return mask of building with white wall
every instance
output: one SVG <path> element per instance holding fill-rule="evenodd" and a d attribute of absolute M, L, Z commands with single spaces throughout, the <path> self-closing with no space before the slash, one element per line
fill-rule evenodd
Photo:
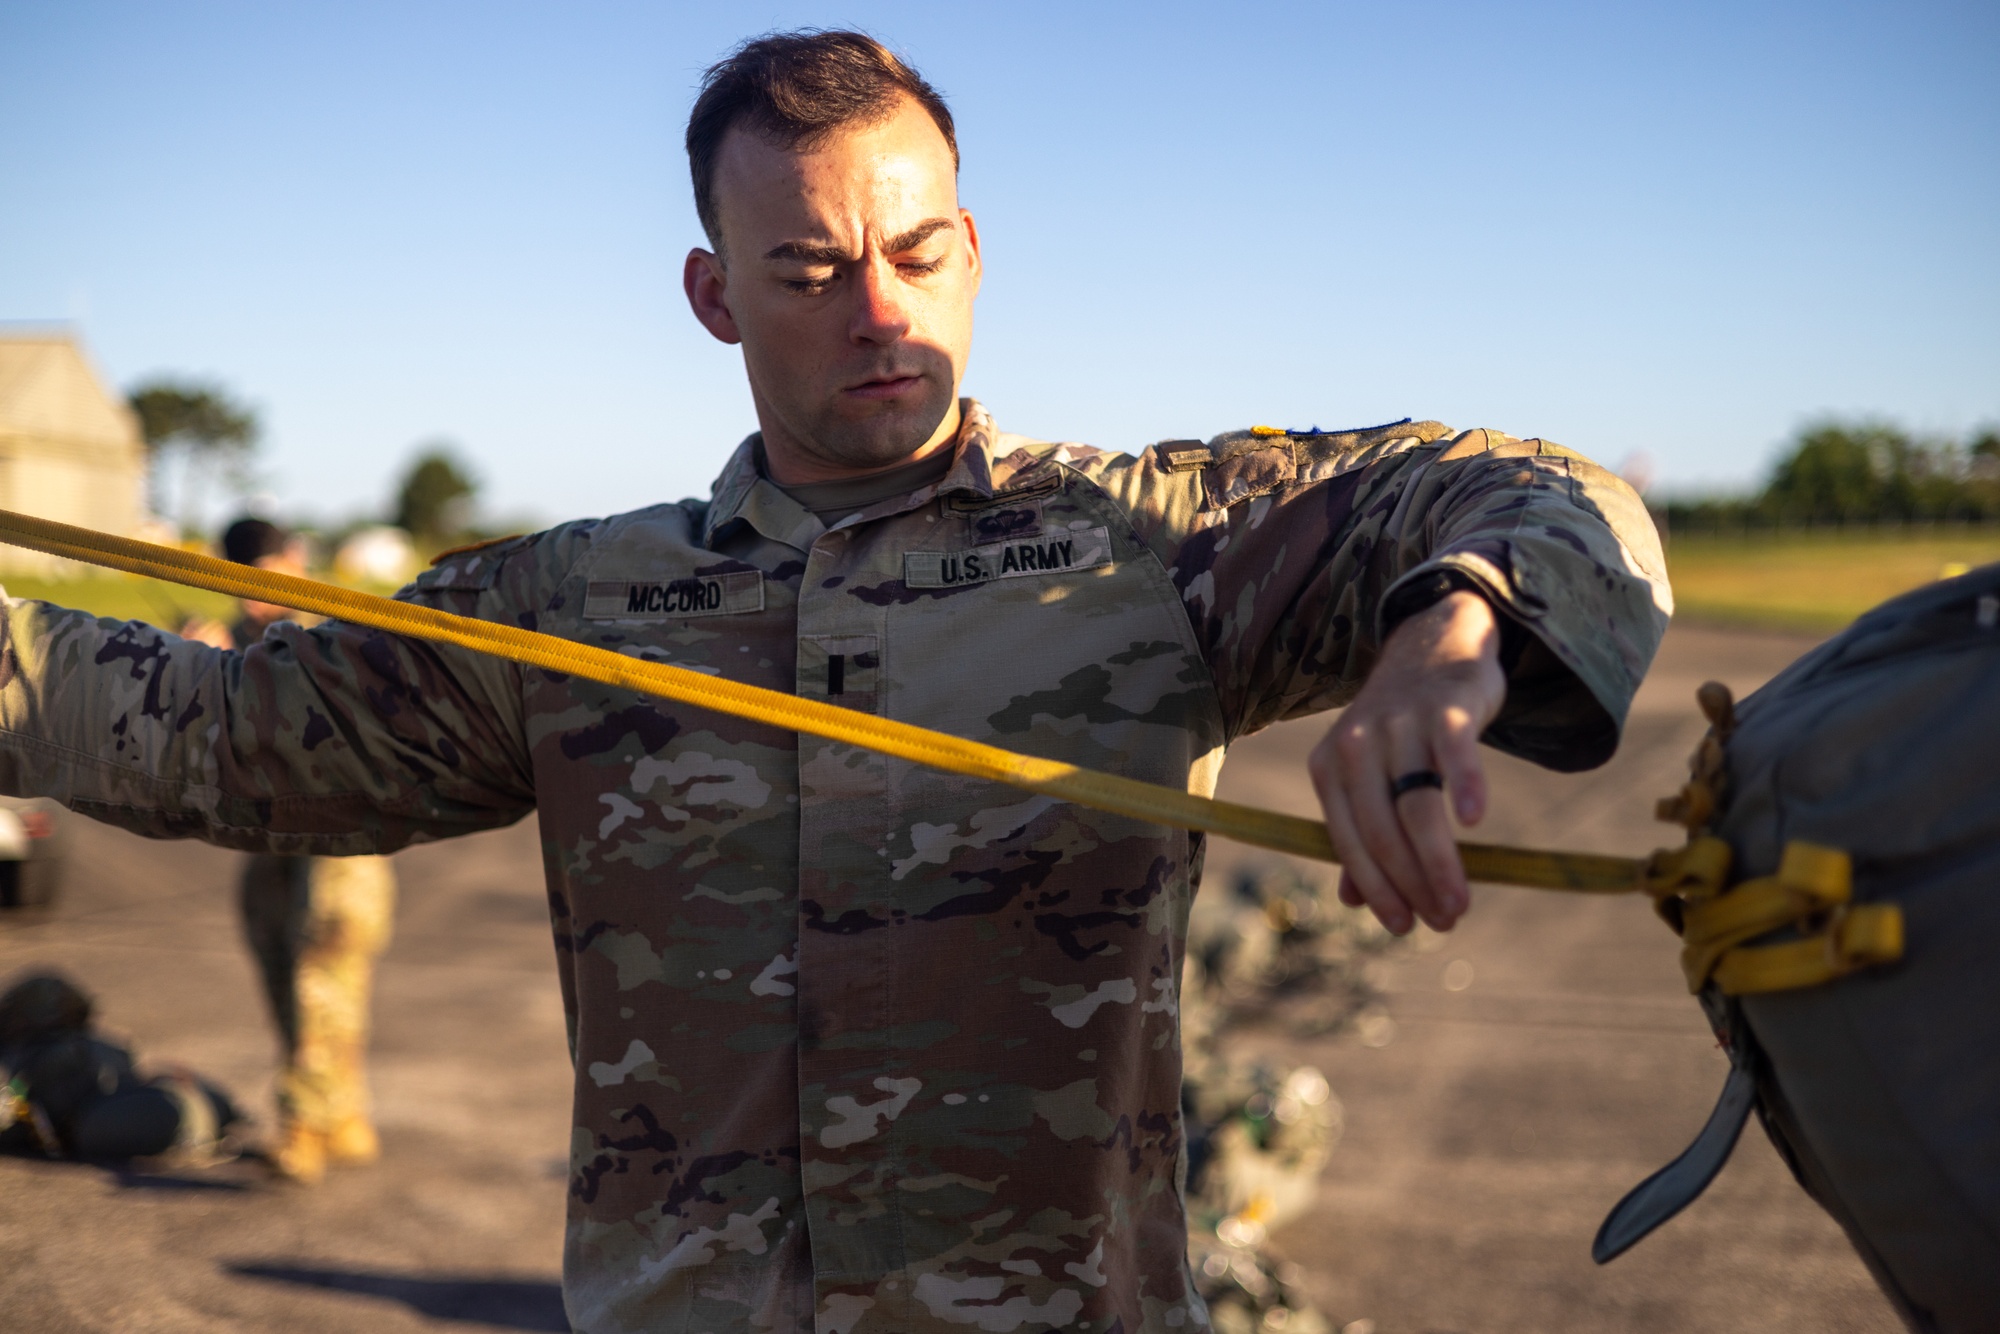
<path fill-rule="evenodd" d="M 0 330 L 0 507 L 121 535 L 138 535 L 147 521 L 146 484 L 148 454 L 135 416 L 122 397 L 97 375 L 76 335 L 65 330 Z M 0 544 L 0 571 L 45 574 L 73 572 L 75 563 Z"/>

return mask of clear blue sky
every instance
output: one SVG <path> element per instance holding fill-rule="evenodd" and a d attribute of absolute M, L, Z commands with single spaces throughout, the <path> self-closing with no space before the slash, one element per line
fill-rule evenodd
<path fill-rule="evenodd" d="M 799 23 L 864 26 L 903 52 L 948 94 L 962 125 L 962 199 L 980 218 L 989 268 L 968 387 L 1011 429 L 1123 448 L 1262 422 L 1336 427 L 1414 415 L 1551 437 L 1612 464 L 1645 450 L 1670 489 L 1752 481 L 1799 421 L 1824 412 L 1880 414 L 1935 432 L 2000 419 L 2000 8 L 1992 4 L 1322 5 L 221 4 L 0 1 L 0 320 L 75 320 L 115 383 L 169 371 L 218 377 L 264 412 L 268 486 L 291 512 L 335 516 L 380 503 L 417 440 L 456 439 L 483 476 L 489 510 L 555 519 L 697 494 L 753 421 L 736 356 L 694 325 L 678 287 L 681 256 L 699 240 L 679 139 L 699 71 L 742 36 Z"/>

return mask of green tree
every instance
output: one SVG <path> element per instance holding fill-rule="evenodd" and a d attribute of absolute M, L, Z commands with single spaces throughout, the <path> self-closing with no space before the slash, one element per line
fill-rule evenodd
<path fill-rule="evenodd" d="M 1886 425 L 1867 423 L 1853 425 L 1829 422 L 1804 431 L 1792 451 L 1779 462 L 1760 503 L 1782 520 L 1815 522 L 1880 518 L 1885 503 L 1893 503 L 1884 491 L 1908 492 L 1906 457 L 1910 443 L 1900 431 Z"/>
<path fill-rule="evenodd" d="M 1803 429 L 1774 467 L 1768 485 L 1754 497 L 1718 496 L 1670 500 L 1662 507 L 1671 526 L 1691 531 L 1806 523 L 1858 523 L 2000 519 L 2000 429 L 1984 426 L 1965 441 L 1915 438 L 1891 423 L 1827 419 Z"/>
<path fill-rule="evenodd" d="M 218 471 L 239 488 L 247 481 L 247 464 L 262 435 L 256 412 L 234 400 L 221 386 L 161 376 L 134 386 L 128 396 L 151 456 L 150 470 L 156 511 L 165 512 L 164 465 L 172 458 L 180 461 L 180 511 L 184 529 L 196 526 L 202 489 L 208 477 Z"/>
<path fill-rule="evenodd" d="M 1973 503 L 1978 507 L 1979 517 L 2000 517 L 2000 428 L 1990 425 L 1980 429 L 1969 443 L 1966 486 Z"/>
<path fill-rule="evenodd" d="M 1922 441 L 1887 423 L 1828 421 L 1804 430 L 1790 453 L 1780 460 L 1754 508 L 1768 519 L 1784 522 L 1869 522 L 1985 518 L 1997 514 L 1994 490 L 1987 478 L 2000 444 L 1989 432 L 1964 445 L 1948 440 Z"/>
<path fill-rule="evenodd" d="M 477 491 L 477 483 L 458 460 L 449 445 L 439 442 L 424 447 L 412 463 L 397 492 L 393 522 L 407 531 L 421 544 L 438 545 L 467 531 L 470 507 Z"/>

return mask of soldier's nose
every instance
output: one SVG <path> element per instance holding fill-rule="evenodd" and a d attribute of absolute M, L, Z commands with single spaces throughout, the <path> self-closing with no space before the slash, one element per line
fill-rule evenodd
<path fill-rule="evenodd" d="M 878 257 L 864 265 L 856 285 L 858 300 L 851 332 L 858 341 L 884 343 L 897 341 L 908 333 L 911 322 L 894 266 Z"/>

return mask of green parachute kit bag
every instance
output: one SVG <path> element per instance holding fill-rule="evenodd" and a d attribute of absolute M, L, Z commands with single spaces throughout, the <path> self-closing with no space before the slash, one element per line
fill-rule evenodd
<path fill-rule="evenodd" d="M 1711 849 L 1726 867 L 1726 884 L 1806 901 L 1815 869 L 1832 890 L 1803 918 L 1751 937 L 1720 938 L 1746 960 L 1764 956 L 1765 977 L 1719 970 L 1694 929 L 1703 896 L 1663 902 L 1663 916 L 1683 931 L 1690 980 L 1732 1059 L 1732 1074 L 1705 1130 L 1681 1157 L 1629 1194 L 1606 1220 L 1592 1253 L 1602 1263 L 1616 1256 L 1697 1196 L 1724 1164 L 1752 1107 L 1802 1185 L 1840 1223 L 1911 1329 L 1944 1334 L 2000 1328 L 2000 563 L 1880 605 L 1736 706 L 1719 686 L 1703 687 L 1711 727 L 1688 788 L 1661 811 L 1691 827 L 1690 855 Z"/>

